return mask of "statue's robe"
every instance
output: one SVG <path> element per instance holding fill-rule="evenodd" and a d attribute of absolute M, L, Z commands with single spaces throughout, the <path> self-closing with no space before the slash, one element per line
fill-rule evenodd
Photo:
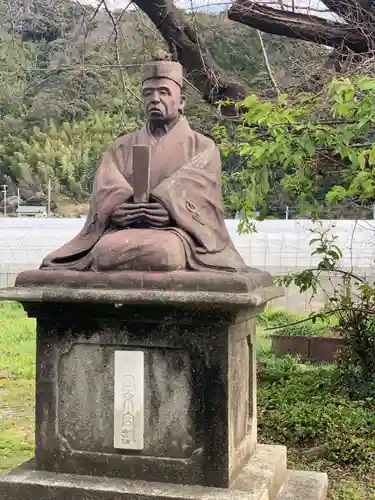
<path fill-rule="evenodd" d="M 61 248 L 44 259 L 40 269 L 62 269 L 103 271 L 136 269 L 155 271 L 165 271 L 178 269 L 240 271 L 246 270 L 245 263 L 234 247 L 224 222 L 222 199 L 220 154 L 212 140 L 192 130 L 186 119 L 182 118 L 162 139 L 156 140 L 146 125 L 139 131 L 120 137 L 104 155 L 96 175 L 89 213 L 85 225 L 79 234 Z M 172 221 L 170 227 L 158 229 L 117 228 L 111 222 L 111 215 L 120 204 L 132 201 L 133 192 L 132 185 L 132 145 L 151 145 L 150 197 L 164 205 Z"/>

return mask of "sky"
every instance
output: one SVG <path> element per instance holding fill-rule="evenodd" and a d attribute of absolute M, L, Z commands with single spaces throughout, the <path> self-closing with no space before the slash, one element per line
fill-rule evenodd
<path fill-rule="evenodd" d="M 227 9 L 231 2 L 228 0 L 191 0 L 193 1 L 185 0 L 176 0 L 176 5 L 187 10 L 191 10 L 207 12 L 219 12 Z M 128 4 L 128 0 L 106 0 L 108 5 L 109 5 L 113 8 L 122 9 Z M 98 5 L 98 0 L 81 0 L 81 3 L 94 5 Z"/>
<path fill-rule="evenodd" d="M 233 1 L 227 0 L 176 0 L 175 3 L 178 7 L 185 9 L 188 11 L 213 12 L 219 12 L 227 10 Z M 296 10 L 304 13 L 308 13 L 310 8 L 312 14 L 321 17 L 332 19 L 332 14 L 325 12 L 328 9 L 318 0 L 282 0 L 284 6 L 290 6 L 294 3 L 296 6 Z M 129 2 L 127 0 L 106 0 L 109 7 L 113 9 L 124 9 Z M 280 0 L 257 0 L 257 3 L 263 3 L 270 6 L 275 7 L 280 4 Z M 82 3 L 96 5 L 98 4 L 98 0 L 81 0 Z"/>

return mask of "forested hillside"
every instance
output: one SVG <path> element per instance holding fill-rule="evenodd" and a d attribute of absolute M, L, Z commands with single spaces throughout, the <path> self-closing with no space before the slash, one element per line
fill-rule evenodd
<path fill-rule="evenodd" d="M 48 181 L 52 183 L 54 201 L 84 202 L 89 198 L 94 172 L 101 155 L 114 138 L 139 126 L 142 120 L 139 93 L 140 72 L 142 64 L 157 47 L 164 47 L 164 43 L 151 21 L 141 11 L 112 12 L 104 8 L 97 10 L 93 7 L 74 2 L 59 0 L 17 0 L 10 3 L 5 0 L 0 0 L 1 27 L 0 36 L 1 83 L 0 88 L 0 184 L 8 184 L 8 194 L 13 194 L 19 188 L 23 199 L 42 201 L 46 196 Z M 249 90 L 268 95 L 273 92 L 269 73 L 264 59 L 265 53 L 280 88 L 290 89 L 304 78 L 306 72 L 321 56 L 322 49 L 309 44 L 266 34 L 262 35 L 263 48 L 257 31 L 230 21 L 222 14 L 186 14 L 219 65 L 229 73 L 248 85 Z M 194 127 L 204 133 L 209 134 L 212 127 L 220 118 L 215 107 L 206 104 L 195 89 L 187 84 L 186 89 L 189 98 L 188 115 Z M 228 161 L 224 168 L 231 168 Z"/>

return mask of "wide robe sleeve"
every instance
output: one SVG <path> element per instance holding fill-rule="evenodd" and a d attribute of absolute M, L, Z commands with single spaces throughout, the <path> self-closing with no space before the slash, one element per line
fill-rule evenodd
<path fill-rule="evenodd" d="M 46 257 L 41 264 L 41 268 L 68 267 L 73 270 L 76 262 L 79 266 L 79 261 L 84 258 L 101 237 L 108 227 L 110 218 L 113 212 L 117 206 L 131 198 L 133 194 L 132 188 L 126 180 L 120 170 L 121 163 L 122 159 L 121 148 L 114 148 L 105 153 L 96 174 L 94 185 L 94 191 L 91 199 L 89 212 L 84 226 L 78 235 L 59 249 Z"/>
<path fill-rule="evenodd" d="M 221 176 L 221 165 L 220 154 L 213 142 L 203 151 L 194 156 L 191 160 L 181 167 L 170 177 L 164 180 L 155 188 L 151 192 L 151 196 L 162 203 L 167 208 L 177 227 L 186 231 L 198 243 L 197 251 L 214 253 L 222 251 L 231 241 L 224 222 L 222 199 Z"/>

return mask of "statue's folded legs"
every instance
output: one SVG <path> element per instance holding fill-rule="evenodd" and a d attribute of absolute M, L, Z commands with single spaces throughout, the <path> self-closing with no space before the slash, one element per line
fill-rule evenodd
<path fill-rule="evenodd" d="M 115 268 L 119 271 L 124 270 L 159 271 L 172 271 L 186 269 L 186 257 L 183 243 L 180 237 L 173 232 L 153 229 L 129 229 L 113 233 L 110 233 L 101 238 L 91 251 L 88 269 L 96 271 L 109 271 Z"/>

